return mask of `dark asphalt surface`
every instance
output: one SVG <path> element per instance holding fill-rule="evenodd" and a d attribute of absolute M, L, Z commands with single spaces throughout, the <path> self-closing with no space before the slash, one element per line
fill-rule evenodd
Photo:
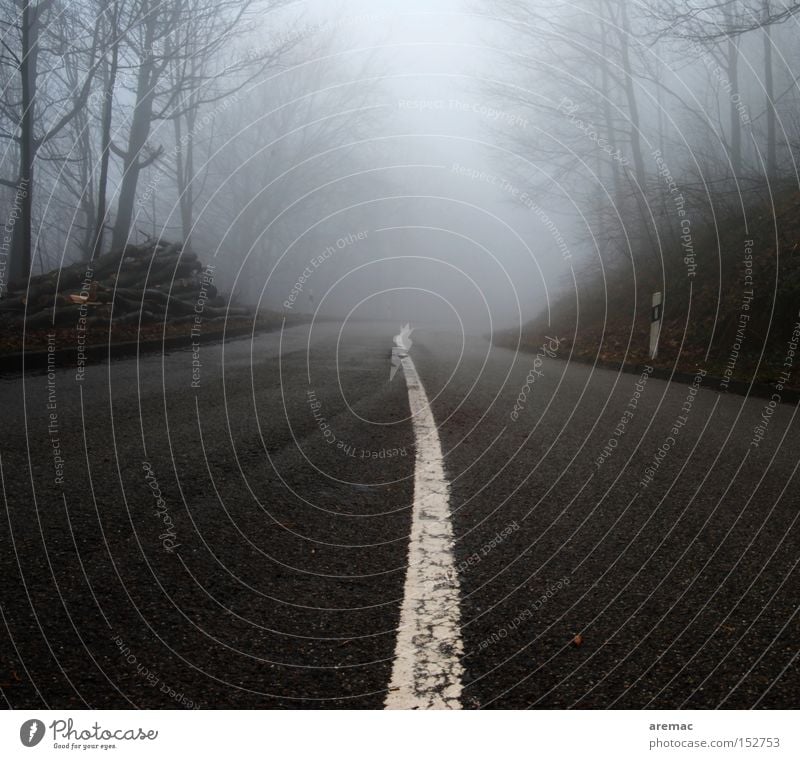
<path fill-rule="evenodd" d="M 2 479 L 0 685 L 9 707 L 188 708 L 381 708 L 389 681 L 402 596 L 413 496 L 413 431 L 402 373 L 388 383 L 393 323 L 364 323 L 302 327 L 199 349 L 88 367 L 82 383 L 69 368 L 46 374 L 0 378 Z M 462 701 L 465 708 L 792 708 L 800 696 L 798 429 L 795 406 L 777 404 L 758 449 L 750 443 L 769 401 L 700 390 L 684 413 L 689 386 L 648 378 L 631 418 L 622 416 L 640 378 L 546 357 L 533 376 L 534 356 L 418 327 L 411 354 L 433 404 L 451 484 L 466 671 Z M 654 454 L 673 438 L 651 482 L 640 485 Z M 510 415 L 528 375 L 536 377 L 516 421 Z M 612 438 L 617 446 L 599 466 L 597 461 Z M 53 455 L 56 440 L 64 463 L 62 473 Z"/>

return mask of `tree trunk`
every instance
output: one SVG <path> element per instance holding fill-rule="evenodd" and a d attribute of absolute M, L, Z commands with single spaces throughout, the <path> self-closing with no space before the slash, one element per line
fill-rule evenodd
<path fill-rule="evenodd" d="M 119 55 L 118 25 L 116 19 L 110 32 L 113 42 L 111 60 L 105 72 L 104 83 L 104 97 L 101 124 L 101 156 L 100 173 L 98 189 L 97 216 L 93 242 L 89 257 L 93 260 L 102 254 L 107 211 L 107 192 L 110 156 L 113 103 L 113 98 L 118 70 Z"/>
<path fill-rule="evenodd" d="M 25 2 L 22 9 L 21 52 L 20 72 L 21 82 L 20 158 L 19 169 L 14 205 L 19 207 L 19 216 L 16 220 L 13 231 L 12 249 L 13 253 L 10 268 L 10 278 L 13 282 L 26 283 L 31 273 L 32 250 L 33 246 L 32 237 L 32 188 L 36 148 L 34 135 L 38 30 L 37 9 L 29 2 Z"/>
<path fill-rule="evenodd" d="M 185 148 L 185 160 L 183 186 L 180 205 L 183 231 L 184 245 L 186 250 L 191 250 L 191 241 L 193 225 L 194 205 L 194 132 L 196 124 L 196 110 L 190 110 L 187 114 L 187 136 Z"/>
<path fill-rule="evenodd" d="M 641 146 L 640 118 L 630 57 L 629 44 L 631 33 L 630 23 L 627 11 L 627 0 L 620 1 L 622 29 L 619 36 L 621 57 L 624 74 L 626 96 L 628 104 L 628 112 L 631 125 L 630 134 L 632 155 L 636 180 L 641 193 L 646 193 L 646 173 Z"/>
<path fill-rule="evenodd" d="M 734 178 L 741 176 L 742 170 L 742 122 L 739 107 L 741 100 L 739 89 L 738 62 L 739 54 L 738 40 L 735 36 L 731 36 L 728 41 L 728 46 L 726 60 L 726 74 L 731 86 L 729 95 L 730 107 L 731 147 L 730 161 Z M 726 7 L 724 11 L 725 22 L 728 29 L 734 28 L 734 21 L 729 8 Z"/>
<path fill-rule="evenodd" d="M 627 10 L 627 0 L 619 0 L 621 28 L 619 35 L 621 60 L 623 70 L 630 125 L 631 152 L 633 160 L 635 181 L 637 186 L 634 191 L 635 199 L 638 209 L 643 231 L 643 244 L 650 252 L 655 262 L 660 261 L 660 254 L 651 229 L 651 216 L 647 198 L 647 177 L 641 144 L 641 123 L 630 55 L 631 28 Z"/>
<path fill-rule="evenodd" d="M 193 222 L 194 199 L 193 190 L 194 156 L 194 142 L 193 138 L 196 121 L 196 111 L 193 106 L 185 114 L 187 131 L 184 137 L 181 122 L 182 116 L 178 115 L 174 119 L 174 127 L 176 147 L 176 183 L 178 194 L 178 203 L 180 212 L 184 246 L 185 250 L 190 251 Z"/>
<path fill-rule="evenodd" d="M 112 249 L 121 249 L 127 244 L 133 220 L 137 186 L 141 170 L 141 162 L 140 157 L 148 139 L 152 121 L 152 96 L 149 92 L 149 76 L 145 84 L 136 88 L 141 97 L 137 97 L 129 137 L 128 144 L 123 163 L 123 175 L 120 187 L 117 213 L 112 241 Z"/>
<path fill-rule="evenodd" d="M 601 74 L 603 106 L 603 112 L 610 149 L 616 156 L 618 149 L 618 145 L 613 111 L 611 105 L 611 87 L 608 66 L 609 56 L 605 21 L 601 18 L 600 25 L 601 55 L 602 59 L 601 68 Z M 611 165 L 614 200 L 619 208 L 622 203 L 622 189 L 619 164 L 616 159 L 612 159 Z"/>
<path fill-rule="evenodd" d="M 776 112 L 774 98 L 774 82 L 771 25 L 767 22 L 764 28 L 764 54 L 766 109 L 767 132 L 766 169 L 768 179 L 775 180 L 777 173 L 776 124 Z M 764 10 L 766 19 L 770 18 L 770 0 L 764 0 Z"/>
<path fill-rule="evenodd" d="M 148 3 L 144 2 L 142 16 L 145 20 L 146 26 L 144 41 L 144 57 L 140 64 L 137 79 L 137 93 L 127 147 L 123 161 L 123 174 L 120 187 L 117 213 L 112 241 L 112 250 L 122 249 L 127 244 L 133 220 L 138 182 L 143 163 L 141 156 L 150 134 L 153 118 L 154 89 L 158 78 L 155 74 L 155 66 L 153 45 L 157 20 Z"/>

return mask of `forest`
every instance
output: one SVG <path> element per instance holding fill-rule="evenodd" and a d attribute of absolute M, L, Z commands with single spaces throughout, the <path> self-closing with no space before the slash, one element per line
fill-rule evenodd
<path fill-rule="evenodd" d="M 670 1 L 627 2 L 623 0 L 550 4 L 503 0 L 486 4 L 502 21 L 514 41 L 505 50 L 503 75 L 487 87 L 492 96 L 525 113 L 539 126 L 535 133 L 504 130 L 505 145 L 527 160 L 517 166 L 538 198 L 548 198 L 554 225 L 569 228 L 582 257 L 570 286 L 548 312 L 527 326 L 526 344 L 536 346 L 547 328 L 559 327 L 571 337 L 575 355 L 612 362 L 647 362 L 652 294 L 665 293 L 660 362 L 688 371 L 705 362 L 717 376 L 775 380 L 800 320 L 800 243 L 797 148 L 800 143 L 800 103 L 796 77 L 798 4 L 772 0 Z M 500 340 L 512 346 L 519 337 L 512 330 Z"/>
<path fill-rule="evenodd" d="M 370 227 L 342 206 L 393 191 L 400 197 L 388 216 L 414 218 L 405 199 L 425 186 L 418 177 L 388 179 L 373 168 L 400 162 L 407 149 L 392 115 L 415 110 L 412 99 L 397 100 L 390 54 L 348 55 L 368 30 L 385 43 L 380 15 L 358 14 L 358 3 L 320 9 L 283 0 L 2 1 L 0 205 L 4 222 L 0 259 L 0 311 L 7 348 L 21 348 L 20 328 L 28 324 L 30 346 L 43 326 L 74 328 L 77 311 L 88 306 L 94 326 L 115 324 L 122 340 L 140 337 L 143 324 L 177 327 L 191 321 L 204 266 L 218 264 L 207 318 L 274 322 L 300 272 L 335 239 Z M 528 286 L 548 289 L 547 307 L 525 311 L 522 345 L 538 346 L 546 329 L 560 328 L 578 356 L 644 361 L 652 293 L 665 293 L 661 358 L 679 356 L 689 369 L 700 358 L 722 371 L 730 364 L 730 345 L 740 346 L 731 374 L 766 372 L 762 348 L 779 355 L 793 331 L 800 285 L 796 148 L 800 139 L 797 30 L 799 4 L 775 0 L 586 0 L 554 3 L 535 0 L 473 0 L 464 4 L 464 17 L 485 26 L 481 59 L 456 107 L 437 99 L 451 120 L 478 116 L 488 147 L 477 159 L 503 180 L 485 188 L 483 206 L 526 204 L 520 234 L 544 248 L 557 247 L 566 268 Z M 372 242 L 329 264 L 318 288 L 382 254 Z M 314 311 L 318 300 L 309 286 L 293 315 Z M 497 339 L 519 346 L 514 329 Z M 92 287 L 79 288 L 92 261 Z M 457 262 L 462 251 L 452 249 L 439 254 Z"/>

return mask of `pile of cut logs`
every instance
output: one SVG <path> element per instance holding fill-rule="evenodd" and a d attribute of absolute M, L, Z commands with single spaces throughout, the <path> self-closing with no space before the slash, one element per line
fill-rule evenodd
<path fill-rule="evenodd" d="M 57 326 L 89 329 L 114 325 L 130 325 L 164 322 L 171 324 L 194 321 L 200 315 L 204 323 L 250 315 L 249 309 L 229 308 L 214 284 L 214 267 L 201 265 L 195 253 L 183 250 L 181 244 L 154 242 L 104 254 L 91 262 L 79 262 L 30 279 L 27 287 L 10 290 L 0 301 L 0 328 L 36 330 Z"/>

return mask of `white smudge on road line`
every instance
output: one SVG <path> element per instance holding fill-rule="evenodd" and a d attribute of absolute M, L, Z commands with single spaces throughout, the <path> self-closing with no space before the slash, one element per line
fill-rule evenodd
<path fill-rule="evenodd" d="M 439 435 L 425 391 L 412 360 L 405 349 L 395 348 L 393 353 L 401 359 L 408 390 L 416 444 L 414 500 L 406 579 L 392 677 L 385 705 L 386 709 L 460 709 L 463 645 L 460 633 L 459 585 L 453 554 L 453 533 L 449 504 L 449 487 L 445 477 Z"/>

